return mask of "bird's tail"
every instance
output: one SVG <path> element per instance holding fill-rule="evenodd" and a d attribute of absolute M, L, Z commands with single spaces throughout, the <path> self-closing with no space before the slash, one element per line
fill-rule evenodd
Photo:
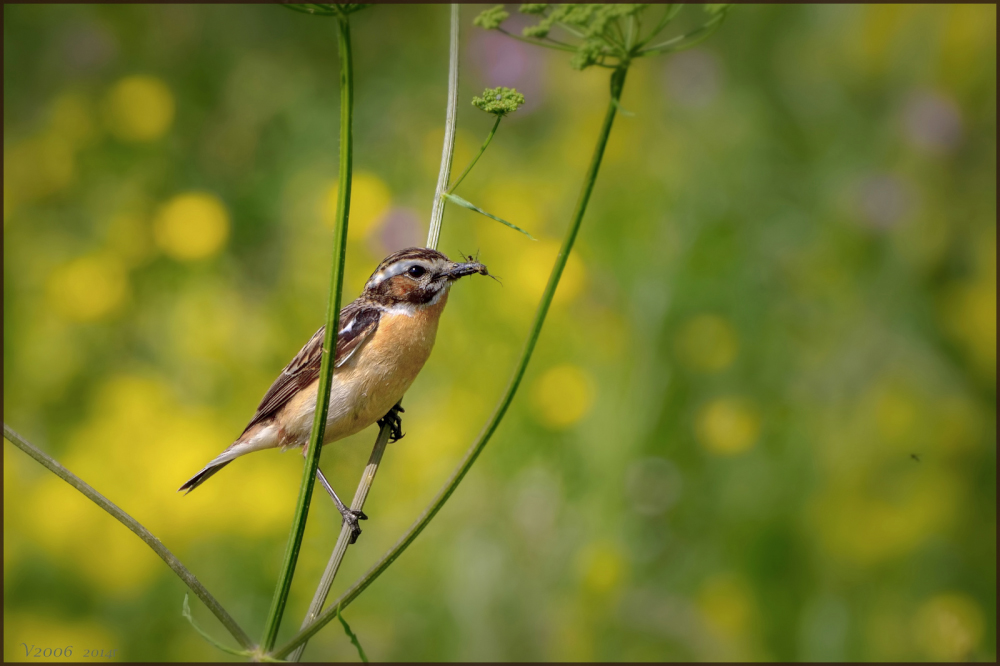
<path fill-rule="evenodd" d="M 256 424 L 245 431 L 236 441 L 210 462 L 200 471 L 180 487 L 179 491 L 191 491 L 220 470 L 234 459 L 251 452 L 276 446 L 276 428 L 269 424 Z"/>
<path fill-rule="evenodd" d="M 185 491 L 190 492 L 231 462 L 232 458 L 219 461 L 218 459 L 214 460 L 181 486 L 178 491 Z"/>

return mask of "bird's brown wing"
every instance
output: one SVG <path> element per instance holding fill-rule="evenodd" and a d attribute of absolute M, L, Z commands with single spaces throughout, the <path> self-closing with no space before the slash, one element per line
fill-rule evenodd
<path fill-rule="evenodd" d="M 318 378 L 322 356 L 322 347 L 325 330 L 323 325 L 310 339 L 284 369 L 261 400 L 256 412 L 244 431 L 274 415 L 297 393 L 310 385 Z M 340 330 L 338 335 L 334 362 L 336 368 L 344 364 L 363 343 L 377 330 L 381 311 L 375 307 L 355 301 L 343 308 L 340 314 Z"/>

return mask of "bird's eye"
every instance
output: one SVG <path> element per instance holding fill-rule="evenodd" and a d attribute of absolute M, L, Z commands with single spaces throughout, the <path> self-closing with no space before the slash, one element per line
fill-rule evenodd
<path fill-rule="evenodd" d="M 426 270 L 425 268 L 419 265 L 414 265 L 409 268 L 407 272 L 410 277 L 414 278 L 418 278 L 425 274 Z"/>

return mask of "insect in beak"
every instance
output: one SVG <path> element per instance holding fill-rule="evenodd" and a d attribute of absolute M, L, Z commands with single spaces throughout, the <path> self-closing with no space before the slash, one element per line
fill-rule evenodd
<path fill-rule="evenodd" d="M 440 277 L 454 281 L 466 276 L 478 273 L 483 275 L 490 276 L 486 266 L 478 262 L 471 261 L 462 263 L 452 263 L 448 270 L 444 271 Z"/>

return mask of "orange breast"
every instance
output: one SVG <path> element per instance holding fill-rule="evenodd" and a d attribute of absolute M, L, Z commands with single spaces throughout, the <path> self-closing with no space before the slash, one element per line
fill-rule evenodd
<path fill-rule="evenodd" d="M 349 415 L 329 425 L 327 442 L 356 433 L 380 419 L 406 392 L 428 359 L 434 344 L 440 315 L 447 301 L 447 291 L 435 305 L 414 311 L 412 315 L 397 313 L 382 313 L 376 334 L 359 350 L 357 361 L 341 369 L 347 372 L 337 378 L 351 385 L 355 391 L 354 408 Z"/>

